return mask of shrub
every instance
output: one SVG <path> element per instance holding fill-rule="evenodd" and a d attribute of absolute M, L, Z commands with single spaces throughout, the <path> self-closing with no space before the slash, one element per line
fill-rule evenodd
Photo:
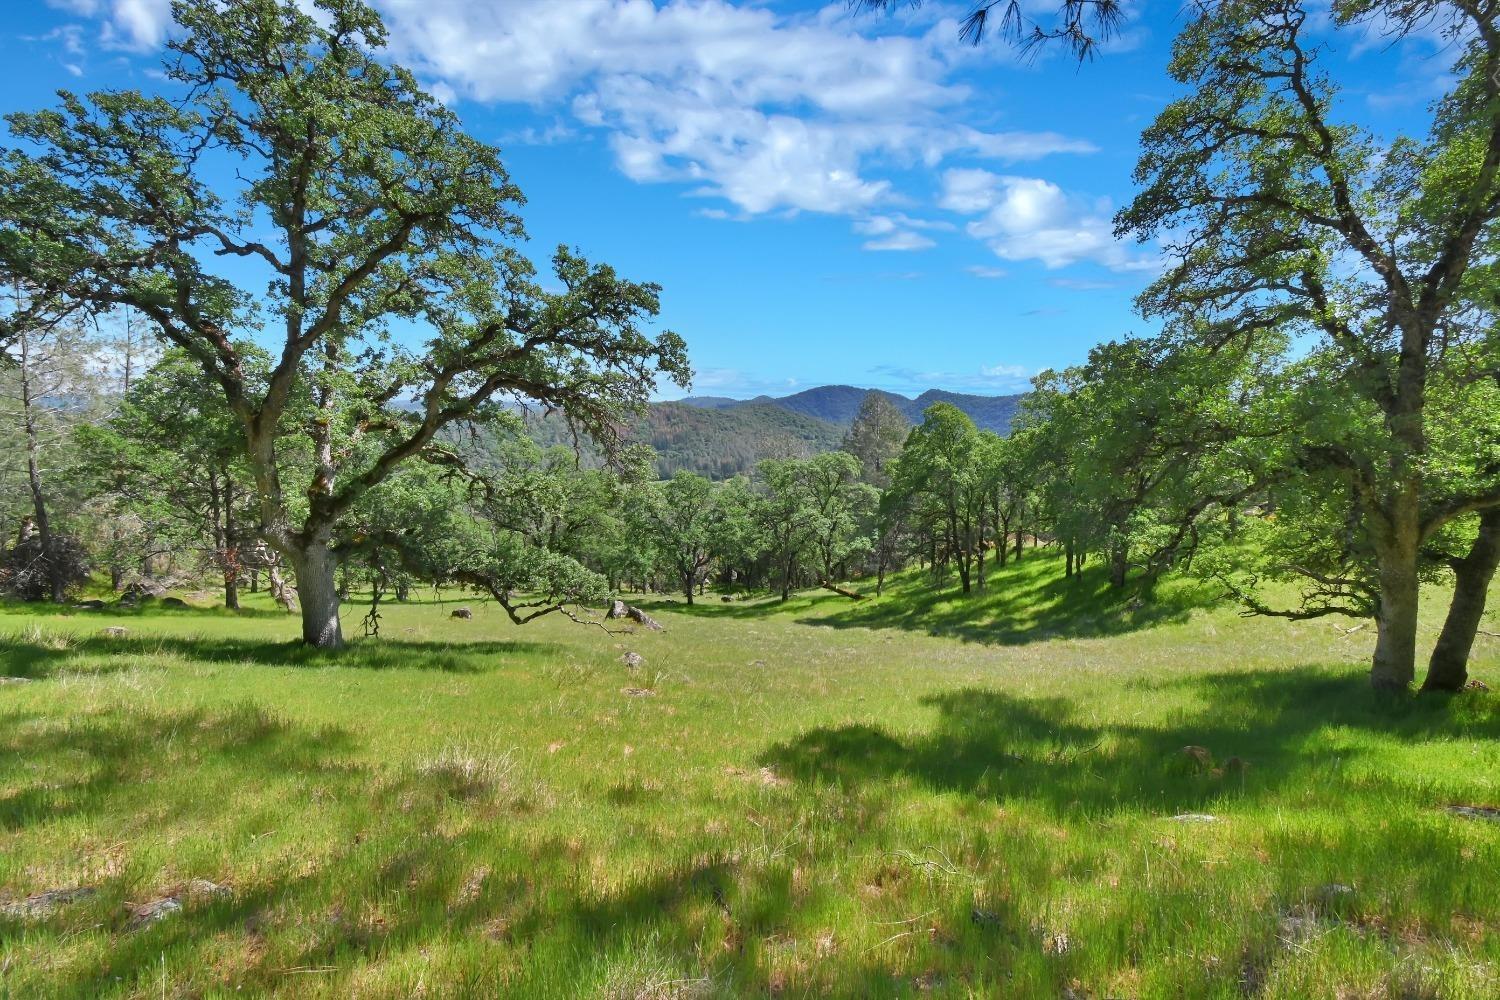
<path fill-rule="evenodd" d="M 52 535 L 47 551 L 43 550 L 40 536 L 34 534 L 20 540 L 6 553 L 0 568 L 0 591 L 25 601 L 42 601 L 52 596 L 54 579 L 59 581 L 64 594 L 76 589 L 88 580 L 90 572 L 88 555 L 80 540 L 68 535 Z"/>

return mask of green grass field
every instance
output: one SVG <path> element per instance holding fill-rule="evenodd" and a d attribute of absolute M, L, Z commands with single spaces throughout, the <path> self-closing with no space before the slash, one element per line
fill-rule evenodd
<path fill-rule="evenodd" d="M 879 996 L 1082 997 L 1500 997 L 1500 822 L 1449 813 L 1451 804 L 1500 805 L 1500 700 L 1490 693 L 1379 704 L 1364 682 L 1372 628 L 1345 634 L 1347 623 L 1246 620 L 1181 583 L 1150 601 L 1108 595 L 1097 578 L 1064 583 L 1058 559 L 1037 556 L 994 577 L 984 597 L 931 596 L 911 579 L 860 605 L 821 591 L 788 602 L 645 602 L 668 631 L 619 636 L 559 619 L 513 628 L 496 608 L 454 593 L 387 608 L 383 634 L 332 656 L 295 647 L 296 621 L 276 610 L 39 613 L 11 605 L 0 610 L 0 675 L 31 680 L 0 684 L 0 997 L 436 996 L 601 997 Z M 1500 683 L 1500 641 L 1481 637 L 1474 675 Z M 48 890 L 95 890 L 47 909 L 23 901 Z M 171 897 L 182 909 L 150 922 L 140 908 Z M 348 607 L 345 631 L 357 633 L 362 607 Z M 448 617 L 460 603 L 474 608 L 473 622 Z M 1208 748 L 1211 763 L 1181 753 L 1186 745 Z"/>

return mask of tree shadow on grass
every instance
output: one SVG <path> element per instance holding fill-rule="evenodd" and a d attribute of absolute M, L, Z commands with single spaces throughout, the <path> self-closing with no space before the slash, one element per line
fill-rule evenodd
<path fill-rule="evenodd" d="M 775 615 L 786 615 L 836 609 L 839 605 L 848 603 L 848 599 L 826 591 L 795 591 L 789 600 L 784 602 L 774 595 L 754 595 L 725 602 L 718 595 L 710 594 L 697 598 L 690 606 L 681 595 L 640 595 L 632 602 L 654 613 L 660 611 L 706 618 L 729 618 L 739 620 L 760 619 Z"/>
<path fill-rule="evenodd" d="M 897 629 L 981 644 L 1022 645 L 1054 639 L 1108 637 L 1184 621 L 1196 610 L 1213 607 L 1224 599 L 1213 587 L 1184 579 L 1170 580 L 1153 589 L 1136 579 L 1123 588 L 1111 588 L 1104 567 L 1091 567 L 1069 579 L 1062 575 L 1062 558 L 1051 552 L 1029 552 L 1024 559 L 990 571 L 985 588 L 963 595 L 951 578 L 933 580 L 928 573 L 911 572 L 894 581 L 882 597 L 873 597 L 873 581 L 860 581 L 868 595 L 860 602 L 823 590 L 797 592 L 785 603 L 773 597 L 725 602 L 709 594 L 690 607 L 683 599 L 664 596 L 642 602 L 644 606 L 684 615 L 744 619 L 787 616 L 800 624 L 831 628 Z"/>
<path fill-rule="evenodd" d="M 1023 573 L 997 573 L 987 583 L 986 589 L 965 595 L 950 586 L 909 587 L 883 598 L 851 603 L 833 613 L 799 618 L 799 623 L 834 628 L 893 628 L 983 644 L 1021 645 L 1061 638 L 1095 638 L 1119 635 L 1186 620 L 1193 611 L 1215 605 L 1220 600 L 1210 588 L 1182 580 L 1152 590 L 1135 581 L 1120 589 L 1110 587 L 1104 569 L 1095 567 L 1068 579 L 1059 574 L 1040 576 L 1028 565 Z M 1059 564 L 1055 558 L 1032 556 L 1035 563 Z"/>
<path fill-rule="evenodd" d="M 398 639 L 354 640 L 341 650 L 319 650 L 296 641 L 272 642 L 220 637 L 142 636 L 75 638 L 43 635 L 35 637 L 11 636 L 0 647 L 0 677 L 39 679 L 71 671 L 99 674 L 136 667 L 152 657 L 170 657 L 214 663 L 229 663 L 284 667 L 335 667 L 372 670 L 415 669 L 457 673 L 483 673 L 500 667 L 507 658 L 556 652 L 562 648 L 554 643 L 508 640 L 442 642 Z"/>
<path fill-rule="evenodd" d="M 1482 693 L 1467 694 L 1458 699 L 1384 699 L 1369 690 L 1363 674 L 1307 667 L 1275 672 L 1216 673 L 1141 686 L 1190 691 L 1201 698 L 1203 708 L 1174 714 L 1160 725 L 1133 722 L 1095 723 L 1086 698 L 1018 698 L 997 690 L 969 688 L 922 698 L 938 715 L 931 730 L 922 734 L 895 733 L 866 723 L 816 728 L 766 751 L 760 762 L 793 779 L 857 786 L 902 779 L 985 799 L 1029 801 L 1057 816 L 1106 816 L 1122 813 L 1173 814 L 1204 809 L 1211 802 L 1269 796 L 1288 783 L 1317 784 L 1317 774 L 1358 754 L 1357 748 L 1328 746 L 1327 733 L 1340 728 L 1375 731 L 1407 740 L 1500 738 L 1500 703 Z M 1183 752 L 1185 746 L 1205 747 L 1215 758 L 1203 764 Z"/>
<path fill-rule="evenodd" d="M 56 604 L 41 602 L 0 601 L 0 615 L 21 617 L 54 616 L 72 620 L 84 621 L 122 618 L 133 619 L 144 617 L 174 619 L 205 618 L 223 620 L 250 619 L 286 619 L 290 617 L 282 608 L 245 607 L 230 609 L 220 605 L 206 606 L 196 605 L 176 606 L 163 604 L 159 599 L 149 598 L 137 604 L 106 603 L 102 608 L 82 607 L 71 604 Z"/>
<path fill-rule="evenodd" d="M 351 747 L 350 733 L 333 725 L 307 729 L 248 701 L 222 708 L 161 712 L 139 709 L 116 708 L 63 719 L 18 711 L 0 713 L 0 732 L 7 734 L 1 743 L 17 766 L 1 768 L 20 788 L 0 798 L 0 829 L 10 830 L 73 816 L 104 816 L 116 809 L 115 797 L 123 788 L 162 776 L 162 766 L 177 756 L 197 767 L 207 764 L 232 770 L 255 782 L 273 777 L 333 775 L 344 781 L 350 776 L 344 765 L 330 763 L 329 758 Z M 42 762 L 64 760 L 75 776 L 61 781 L 36 781 L 22 762 Z M 200 802 L 206 811 L 224 807 L 225 800 L 211 797 Z"/>

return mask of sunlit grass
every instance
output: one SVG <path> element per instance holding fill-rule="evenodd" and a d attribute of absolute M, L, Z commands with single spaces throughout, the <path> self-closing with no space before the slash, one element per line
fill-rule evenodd
<path fill-rule="evenodd" d="M 1380 704 L 1363 682 L 1371 631 L 1243 619 L 1188 583 L 1170 583 L 1156 601 L 1108 593 L 1095 576 L 1065 583 L 1056 558 L 1028 558 L 969 599 L 904 576 L 883 599 L 855 603 L 823 591 L 778 601 L 647 602 L 668 631 L 623 636 L 551 619 L 518 630 L 476 598 L 385 606 L 384 634 L 335 655 L 298 649 L 295 621 L 258 602 L 249 614 L 157 610 L 44 615 L 11 606 L 0 617 L 0 675 L 31 680 L 0 685 L 0 902 L 82 885 L 98 891 L 37 916 L 0 909 L 0 997 L 218 995 L 625 997 L 802 995 L 1491 997 L 1500 993 L 1500 824 L 1449 815 L 1450 803 L 1500 804 L 1500 710 L 1492 694 Z M 139 927 L 130 907 L 180 895 L 182 911 Z M 1500 681 L 1500 644 L 1484 638 L 1474 673 Z M 229 887 L 230 895 L 187 893 L 195 878 Z M 458 602 L 475 609 L 472 623 L 448 617 Z M 362 608 L 349 607 L 345 632 L 357 633 Z M 1206 747 L 1211 762 L 1181 754 L 1184 745 Z"/>

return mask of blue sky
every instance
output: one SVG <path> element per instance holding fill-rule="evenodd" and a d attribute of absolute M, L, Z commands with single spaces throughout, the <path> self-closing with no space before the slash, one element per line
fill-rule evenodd
<path fill-rule="evenodd" d="M 913 394 L 932 387 L 974 392 L 1016 392 L 1037 370 L 1079 362 L 1095 342 L 1149 330 L 1130 303 L 1158 267 L 1154 249 L 1112 240 L 1109 216 L 1130 197 L 1138 134 L 1176 92 L 1165 71 L 1182 12 L 1176 3 L 1137 3 L 1120 38 L 1082 68 L 1058 53 L 1028 63 L 1000 44 L 961 45 L 956 30 L 966 4 L 933 2 L 890 16 L 852 16 L 845 5 L 769 0 L 375 0 L 391 27 L 392 51 L 458 112 L 475 135 L 498 144 L 529 202 L 524 214 L 538 261 L 561 241 L 664 289 L 662 323 L 686 337 L 698 376 L 694 393 L 745 396 L 840 382 Z M 0 111 L 30 110 L 52 103 L 55 89 L 159 88 L 155 70 L 170 23 L 168 0 L 24 0 L 9 7 L 0 38 Z M 1427 37 L 1392 46 L 1372 31 L 1329 33 L 1325 63 L 1345 86 L 1345 113 L 1385 133 L 1418 125 L 1446 78 L 1451 52 Z"/>

